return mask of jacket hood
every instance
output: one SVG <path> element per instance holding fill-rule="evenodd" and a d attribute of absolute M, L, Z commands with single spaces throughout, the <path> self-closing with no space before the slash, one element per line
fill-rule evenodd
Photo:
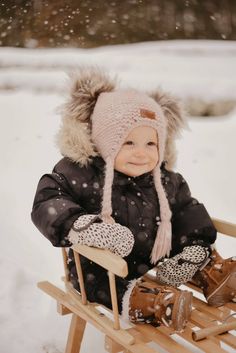
<path fill-rule="evenodd" d="M 57 144 L 60 150 L 61 154 L 76 163 L 83 165 L 87 165 L 91 158 L 99 155 L 91 138 L 91 116 L 99 94 L 103 92 L 110 92 L 119 89 L 116 79 L 109 76 L 107 72 L 93 67 L 85 67 L 69 75 L 69 96 L 64 104 L 60 108 L 60 112 L 62 116 L 62 123 L 59 131 L 57 135 Z M 176 159 L 175 139 L 179 136 L 181 131 L 186 125 L 186 121 L 181 104 L 178 100 L 168 93 L 163 92 L 160 88 L 152 92 L 145 92 L 156 101 L 162 109 L 167 121 L 167 134 L 164 157 L 167 169 L 173 169 Z"/>

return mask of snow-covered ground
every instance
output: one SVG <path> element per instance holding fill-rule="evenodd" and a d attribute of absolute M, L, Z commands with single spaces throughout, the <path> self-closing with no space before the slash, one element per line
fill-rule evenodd
<path fill-rule="evenodd" d="M 60 250 L 53 248 L 31 223 L 30 214 L 35 190 L 40 176 L 46 172 L 50 172 L 53 166 L 61 157 L 54 144 L 54 138 L 60 123 L 60 117 L 55 113 L 55 108 L 62 103 L 64 98 L 62 94 L 66 78 L 65 72 L 82 64 L 96 64 L 118 74 L 122 82 L 121 84 L 150 90 L 160 85 L 181 97 L 185 100 L 190 97 L 216 103 L 223 100 L 236 101 L 236 73 L 235 69 L 236 43 L 232 42 L 188 41 L 175 41 L 171 42 L 157 42 L 83 50 L 79 49 L 31 50 L 8 48 L 0 48 L 0 80 L 1 136 L 0 140 L 1 160 L 0 210 L 1 214 L 0 231 L 1 237 L 0 274 L 2 282 L 0 296 L 0 351 L 4 353 L 54 353 L 63 352 L 70 318 L 57 316 L 55 302 L 38 290 L 36 286 L 36 282 L 47 279 L 59 284 L 63 270 Z M 236 190 L 235 186 L 236 174 L 236 109 L 227 115 L 207 118 L 197 117 L 189 119 L 190 130 L 183 132 L 182 137 L 178 142 L 179 159 L 176 169 L 184 175 L 192 190 L 193 195 L 203 202 L 212 216 L 236 223 Z M 104 352 L 102 336 L 89 327 L 82 348 L 82 352 Z M 235 255 L 236 240 L 219 236 L 218 246 L 223 256 Z"/>

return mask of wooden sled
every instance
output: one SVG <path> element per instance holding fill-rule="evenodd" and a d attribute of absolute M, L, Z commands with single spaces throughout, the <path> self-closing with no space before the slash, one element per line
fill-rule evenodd
<path fill-rule="evenodd" d="M 231 352 L 236 351 L 236 337 L 231 330 L 236 330 L 236 303 L 232 302 L 224 306 L 217 308 L 208 306 L 205 301 L 200 299 L 196 293 L 199 289 L 191 285 L 187 287 L 194 292 L 193 309 L 189 323 L 183 332 L 175 332 L 167 327 L 161 326 L 156 328 L 148 324 L 132 324 L 128 325 L 121 322 L 118 312 L 117 298 L 115 286 L 115 276 L 125 277 L 128 271 L 126 262 L 121 258 L 113 254 L 107 250 L 103 250 L 80 245 L 73 245 L 73 249 L 75 257 L 77 271 L 81 290 L 81 295 L 74 289 L 69 281 L 67 266 L 67 253 L 65 249 L 62 249 L 65 272 L 65 276 L 63 279 L 65 283 L 65 292 L 47 281 L 38 283 L 38 287 L 52 297 L 57 300 L 57 310 L 61 315 L 72 314 L 71 322 L 66 346 L 65 353 L 79 353 L 82 340 L 85 328 L 87 322 L 91 324 L 105 335 L 105 349 L 111 353 L 121 352 L 148 353 L 157 353 L 165 351 L 172 353 L 188 353 L 196 351 L 196 347 L 204 352 L 215 353 Z M 108 271 L 113 310 L 112 311 L 99 304 L 88 302 L 86 296 L 83 280 L 83 276 L 80 261 L 80 254 L 88 258 L 103 267 Z M 212 219 L 218 233 L 236 237 L 236 225 L 223 221 Z"/>

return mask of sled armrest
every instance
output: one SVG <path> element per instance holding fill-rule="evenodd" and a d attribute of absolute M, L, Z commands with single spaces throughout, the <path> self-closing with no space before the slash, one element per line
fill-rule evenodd
<path fill-rule="evenodd" d="M 108 271 L 108 274 L 110 290 L 112 306 L 114 321 L 113 325 L 114 329 L 119 330 L 120 328 L 119 316 L 117 296 L 115 279 L 115 275 L 122 277 L 127 276 L 128 270 L 127 263 L 121 257 L 116 255 L 112 253 L 108 250 L 91 247 L 84 245 L 76 244 L 72 246 L 74 254 L 76 266 L 82 299 L 82 302 L 85 306 L 87 303 L 87 297 L 84 283 L 83 274 L 82 268 L 80 260 L 80 255 L 82 255 L 101 266 Z"/>
<path fill-rule="evenodd" d="M 236 237 L 236 224 L 231 223 L 229 222 L 214 218 L 212 218 L 213 223 L 217 231 L 220 233 L 234 237 Z"/>
<path fill-rule="evenodd" d="M 73 250 L 78 253 L 101 266 L 107 270 L 110 271 L 116 275 L 122 277 L 126 277 L 128 274 L 128 269 L 126 261 L 119 256 L 114 254 L 108 250 L 91 247 L 84 245 L 76 244 L 72 246 Z"/>

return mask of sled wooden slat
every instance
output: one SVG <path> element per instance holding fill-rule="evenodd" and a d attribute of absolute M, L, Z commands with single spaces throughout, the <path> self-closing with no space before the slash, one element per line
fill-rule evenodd
<path fill-rule="evenodd" d="M 136 334 L 135 337 L 137 340 L 136 344 L 135 344 L 128 348 L 130 350 L 124 350 L 125 347 L 123 347 L 119 344 L 107 336 L 105 336 L 105 348 L 108 352 L 112 353 L 125 352 L 130 353 L 128 352 L 141 353 L 160 353 L 159 351 L 155 350 L 154 350 L 146 345 L 147 342 L 139 338 L 138 339 Z"/>
<path fill-rule="evenodd" d="M 233 321 L 235 322 L 220 324 L 215 326 L 209 327 L 204 328 L 206 329 L 199 330 L 195 332 L 194 332 L 192 336 L 195 341 L 198 341 L 210 336 L 219 334 L 227 332 L 231 330 L 235 330 L 236 328 L 236 321 Z"/>
<path fill-rule="evenodd" d="M 227 307 L 217 308 L 208 306 L 207 303 L 204 302 L 198 298 L 194 297 L 193 300 L 193 306 L 199 310 L 200 312 L 205 313 L 211 317 L 216 320 L 222 321 L 226 319 L 230 315 L 231 309 L 230 311 Z M 233 320 L 234 320 L 233 318 L 229 318 L 228 321 Z"/>
<path fill-rule="evenodd" d="M 108 271 L 109 282 L 110 288 L 111 297 L 113 313 L 114 313 L 114 326 L 113 324 L 114 329 L 118 330 L 120 327 L 119 318 L 119 314 L 117 301 L 117 297 L 115 279 L 115 275 L 110 271 Z"/>
<path fill-rule="evenodd" d="M 69 271 L 67 265 L 67 256 L 66 249 L 64 248 L 60 249 L 62 250 L 63 263 L 65 276 L 67 281 L 69 281 Z"/>
<path fill-rule="evenodd" d="M 72 249 L 82 255 L 95 262 L 113 273 L 118 276 L 122 277 L 126 277 L 128 274 L 128 270 L 127 263 L 120 257 L 112 253 L 108 250 L 94 248 L 83 245 L 77 244 L 72 246 Z"/>
<path fill-rule="evenodd" d="M 192 338 L 192 333 L 191 324 L 189 324 L 182 333 L 179 334 L 180 336 L 188 341 L 195 346 L 207 353 L 213 353 L 211 352 L 218 353 L 225 353 L 228 352 L 223 349 L 216 343 L 210 339 L 205 339 L 201 341 L 194 341 Z"/>
<path fill-rule="evenodd" d="M 74 251 L 73 250 L 75 260 L 76 268 L 80 285 L 80 289 L 82 300 L 82 302 L 85 306 L 87 303 L 87 299 L 86 292 L 84 284 L 83 275 L 80 260 L 80 256 L 78 252 Z"/>
<path fill-rule="evenodd" d="M 161 353 L 160 351 L 156 350 L 155 350 L 152 348 L 151 348 L 147 345 L 143 343 L 138 343 L 136 344 L 131 346 L 127 348 L 128 350 L 124 352 L 130 353 L 128 352 L 139 353 Z"/>
<path fill-rule="evenodd" d="M 225 332 L 224 335 L 222 335 L 218 336 L 218 340 L 220 340 L 223 342 L 236 349 L 236 343 L 235 336 L 230 333 L 227 333 L 227 331 L 236 329 L 236 320 L 233 320 L 233 319 L 226 323 L 222 322 L 218 325 L 217 326 L 217 321 L 213 320 L 212 322 L 212 318 L 205 314 L 196 310 L 195 309 L 192 313 L 191 318 L 191 322 L 198 326 L 201 329 L 193 333 L 193 339 L 195 340 L 206 337 L 213 337 L 216 339 L 217 330 L 222 332 L 218 332 L 219 334 Z M 224 325 L 230 325 L 230 328 L 229 326 L 225 327 Z M 208 330 L 207 332 L 204 330 Z"/>
<path fill-rule="evenodd" d="M 191 322 L 197 325 L 200 329 L 203 328 L 209 327 L 209 325 L 214 326 L 217 324 L 217 321 L 223 323 L 227 322 L 228 323 L 236 322 L 236 317 L 229 317 L 230 314 L 232 314 L 232 311 L 226 306 L 218 308 L 208 306 L 206 302 L 204 302 L 198 298 L 194 297 L 193 300 L 193 306 L 198 310 L 193 310 L 191 317 Z M 226 333 L 217 337 L 218 339 L 227 344 L 232 348 L 236 349 L 236 337 L 230 333 Z M 232 308 L 234 305 L 234 312 L 236 312 L 235 304 L 232 304 Z"/>
<path fill-rule="evenodd" d="M 113 254 L 107 250 L 98 249 L 80 245 L 74 245 L 72 248 L 75 254 L 76 264 L 82 295 L 74 288 L 69 280 L 69 274 L 67 268 L 67 253 L 66 249 L 62 249 L 65 274 L 64 280 L 66 289 L 65 291 L 46 281 L 38 283 L 38 287 L 57 301 L 57 310 L 62 315 L 72 314 L 71 323 L 65 353 L 79 353 L 87 321 L 105 335 L 105 348 L 108 352 L 113 353 L 123 352 L 128 353 L 159 353 L 165 351 L 171 353 L 191 353 L 198 348 L 207 353 L 221 353 L 228 352 L 227 348 L 222 348 L 220 343 L 225 343 L 230 347 L 231 351 L 236 349 L 236 336 L 230 332 L 226 332 L 222 334 L 216 334 L 215 330 L 220 328 L 216 325 L 226 324 L 226 329 L 234 327 L 236 321 L 236 317 L 230 315 L 236 312 L 236 303 L 230 303 L 224 306 L 217 308 L 208 306 L 206 302 L 194 296 L 193 301 L 193 310 L 188 324 L 183 332 L 175 332 L 169 328 L 162 326 L 158 327 L 154 327 L 148 324 L 131 324 L 125 330 L 118 314 L 117 296 L 115 284 L 115 275 L 125 277 L 128 273 L 128 268 L 126 262 L 121 258 Z M 103 267 L 108 271 L 109 280 L 112 299 L 113 311 L 95 303 L 90 303 L 86 298 L 86 293 L 83 281 L 83 275 L 80 260 L 80 255 L 84 256 Z M 213 219 L 213 223 L 220 233 L 236 237 L 236 225 L 228 222 Z M 205 337 L 205 329 L 210 330 L 211 335 L 201 340 L 193 340 L 194 335 L 200 335 Z M 201 293 L 201 290 L 192 284 L 188 283 L 189 290 L 193 289 Z M 151 281 L 155 279 L 155 275 L 147 275 L 147 280 Z"/>
<path fill-rule="evenodd" d="M 130 327 L 132 328 L 128 328 L 127 331 L 128 332 L 134 337 L 136 345 L 137 344 L 145 344 L 150 342 L 150 339 L 147 337 L 141 334 L 135 327 Z M 122 346 L 107 336 L 105 336 L 105 347 L 108 352 L 117 353 L 122 351 Z M 159 351 L 155 350 L 153 352 L 157 353 Z M 134 346 L 135 348 L 135 345 Z"/>
<path fill-rule="evenodd" d="M 173 339 L 171 337 L 169 333 L 174 331 L 161 330 L 163 329 L 159 328 L 155 328 L 149 325 L 137 325 L 136 330 L 137 330 L 150 339 L 150 340 L 155 342 L 163 348 L 167 350 L 168 352 L 173 353 L 190 353 L 192 352 L 188 349 L 184 347 Z"/>
<path fill-rule="evenodd" d="M 133 337 L 129 333 L 124 330 L 114 330 L 112 326 L 113 326 L 112 320 L 105 316 L 101 315 L 99 311 L 94 306 L 89 303 L 86 305 L 82 304 L 81 296 L 79 294 L 75 302 L 75 297 L 68 294 L 63 291 L 49 282 L 45 281 L 46 282 L 39 282 L 38 287 L 42 290 L 65 306 L 74 313 L 78 315 L 82 318 L 100 328 L 104 332 L 106 332 L 119 342 L 125 343 L 127 345 L 131 345 L 134 341 Z"/>
<path fill-rule="evenodd" d="M 205 352 L 207 352 L 212 353 L 214 348 L 214 353 L 222 353 L 226 351 L 220 349 L 219 342 L 217 339 L 210 340 L 206 340 L 199 342 L 194 342 L 192 338 L 193 328 L 196 326 L 189 322 L 187 326 L 183 332 L 175 332 L 176 342 L 173 338 L 174 343 L 172 344 L 177 344 L 178 337 L 180 337 L 189 343 L 201 349 Z M 159 327 L 158 330 L 167 335 L 169 334 L 169 330 L 165 327 Z M 192 348 L 188 348 L 188 351 L 192 352 Z M 185 347 L 182 344 L 181 347 Z"/>
<path fill-rule="evenodd" d="M 221 233 L 225 235 L 230 235 L 228 236 L 236 237 L 236 224 L 231 223 L 226 221 L 222 221 L 222 220 L 216 218 L 212 218 L 213 223 L 218 232 Z"/>
<path fill-rule="evenodd" d="M 118 352 L 122 351 L 122 346 L 120 345 L 109 337 L 109 336 L 106 335 L 105 338 L 105 349 L 106 351 L 114 353 L 118 353 Z"/>

